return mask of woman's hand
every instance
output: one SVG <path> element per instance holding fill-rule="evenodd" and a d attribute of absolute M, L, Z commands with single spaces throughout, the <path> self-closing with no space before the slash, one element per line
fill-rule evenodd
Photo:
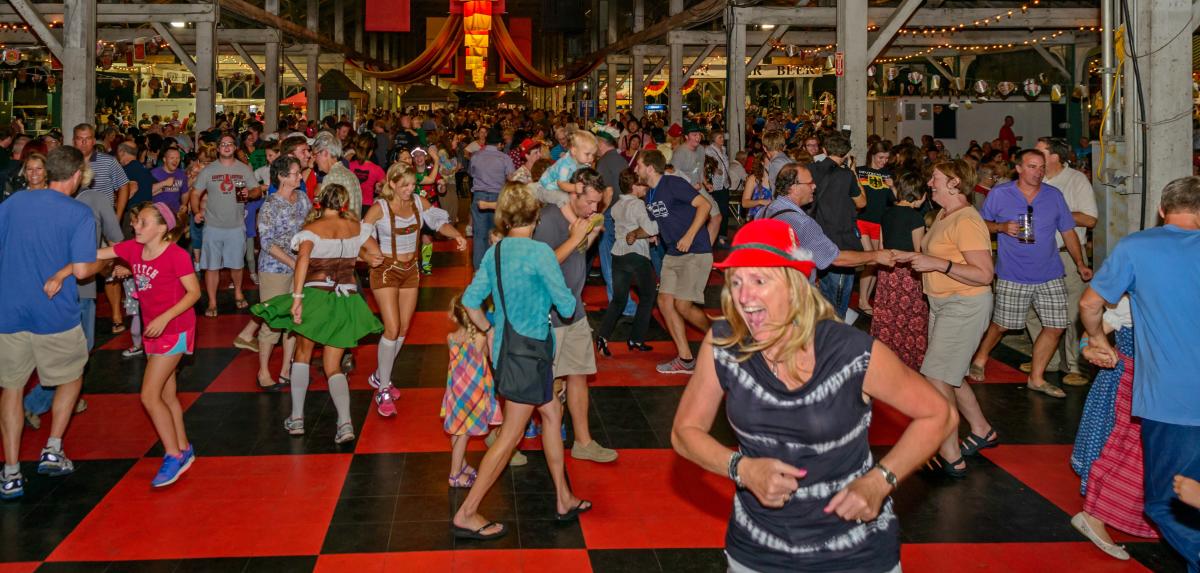
<path fill-rule="evenodd" d="M 902 262 L 909 263 L 912 269 L 917 272 L 926 272 L 941 271 L 945 270 L 948 262 L 947 260 L 934 257 L 918 253 L 910 252 L 896 251 L 892 261 L 897 262 Z"/>
<path fill-rule="evenodd" d="M 291 309 L 291 313 L 293 320 L 295 324 L 302 324 L 302 299 L 298 298 L 294 298 L 293 303 Z"/>
<path fill-rule="evenodd" d="M 122 279 L 127 278 L 131 276 L 131 272 L 129 268 L 121 265 L 115 265 L 112 271 L 112 277 Z"/>
<path fill-rule="evenodd" d="M 865 475 L 859 477 L 838 493 L 834 497 L 824 509 L 825 514 L 835 513 L 843 520 L 871 521 L 878 516 L 880 508 L 884 499 L 891 490 L 891 486 L 875 470 L 871 470 Z"/>
<path fill-rule="evenodd" d="M 165 316 L 160 315 L 145 326 L 144 337 L 153 338 L 160 336 L 169 322 Z"/>
<path fill-rule="evenodd" d="M 53 299 L 61 289 L 63 280 L 56 275 L 50 277 L 44 284 L 43 290 L 49 299 Z"/>
<path fill-rule="evenodd" d="M 752 493 L 764 507 L 783 507 L 799 487 L 798 481 L 807 475 L 806 470 L 796 468 L 781 461 L 769 458 L 743 458 L 738 465 L 738 474 L 744 487 Z"/>
<path fill-rule="evenodd" d="M 465 237 L 460 236 L 454 238 L 456 244 L 457 250 L 461 252 L 466 250 L 468 244 Z"/>
<path fill-rule="evenodd" d="M 1090 362 L 1097 366 L 1108 369 L 1115 368 L 1119 359 L 1117 352 L 1112 347 L 1106 339 L 1102 339 L 1089 338 L 1088 343 L 1082 350 L 1083 356 Z"/>

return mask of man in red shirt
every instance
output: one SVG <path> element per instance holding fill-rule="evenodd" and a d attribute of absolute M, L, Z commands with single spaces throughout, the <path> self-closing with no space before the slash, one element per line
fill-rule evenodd
<path fill-rule="evenodd" d="M 1012 129 L 1014 122 L 1013 116 L 1009 115 L 1005 117 L 1003 126 L 1000 129 L 998 139 L 1005 145 L 1001 151 L 1007 155 L 1009 149 L 1017 145 L 1020 138 L 1016 136 Z"/>

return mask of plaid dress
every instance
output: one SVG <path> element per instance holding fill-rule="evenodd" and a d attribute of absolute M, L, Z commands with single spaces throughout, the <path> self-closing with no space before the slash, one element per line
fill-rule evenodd
<path fill-rule="evenodd" d="M 448 339 L 450 355 L 446 390 L 443 400 L 440 414 L 444 419 L 444 431 L 451 435 L 478 436 L 488 434 L 488 425 L 499 425 L 503 419 L 496 397 L 492 374 L 482 347 L 472 341 L 460 342 Z"/>

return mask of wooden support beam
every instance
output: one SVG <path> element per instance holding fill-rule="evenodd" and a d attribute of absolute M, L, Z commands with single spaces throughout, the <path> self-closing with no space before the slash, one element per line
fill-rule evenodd
<path fill-rule="evenodd" d="M 975 29 L 1057 29 L 1099 26 L 1099 8 L 1059 8 L 1032 7 L 1025 14 L 1016 8 L 1012 17 L 1003 16 L 999 22 L 993 18 L 1005 10 L 998 8 L 956 8 L 926 9 L 915 11 L 907 25 L 939 28 L 963 22 L 970 28 L 974 22 L 992 18 L 987 28 L 981 26 Z M 836 7 L 811 7 L 799 8 L 772 6 L 756 6 L 743 8 L 734 8 L 738 21 L 753 25 L 757 24 L 786 25 L 809 28 L 836 28 Z M 868 23 L 886 22 L 898 8 L 870 8 L 867 12 Z"/>
<path fill-rule="evenodd" d="M 691 79 L 696 72 L 703 64 L 705 59 L 709 57 L 716 48 L 716 45 L 708 45 L 700 55 L 695 58 L 689 66 L 687 72 L 683 74 L 682 81 L 684 83 Z"/>
<path fill-rule="evenodd" d="M 196 63 L 165 25 L 158 22 L 153 22 L 152 26 L 158 35 L 162 37 L 168 44 L 172 51 L 185 67 L 191 72 L 193 76 L 197 76 L 197 68 Z"/>
<path fill-rule="evenodd" d="M 655 66 L 649 73 L 645 75 L 643 81 L 646 82 L 653 80 L 653 78 L 659 74 L 666 65 L 670 58 L 664 57 Z"/>
<path fill-rule="evenodd" d="M 941 75 L 948 80 L 952 82 L 956 79 L 956 76 L 941 63 L 931 56 L 926 56 L 925 58 L 937 71 Z"/>
<path fill-rule="evenodd" d="M 11 6 L 30 27 L 42 43 L 46 45 L 52 54 L 61 61 L 64 59 L 63 46 L 50 30 L 43 20 L 38 8 L 25 0 L 7 0 Z"/>
<path fill-rule="evenodd" d="M 230 44 L 241 58 L 251 69 L 260 82 L 265 82 L 265 75 L 247 51 L 238 42 L 234 42 Z"/>
<path fill-rule="evenodd" d="M 271 13 L 244 0 L 219 0 L 222 9 L 264 24 L 305 43 L 315 44 L 327 50 L 345 54 L 349 58 L 381 66 L 387 65 L 351 47 L 334 41 L 329 37 Z"/>
<path fill-rule="evenodd" d="M 643 29 L 628 36 L 616 43 L 608 45 L 598 51 L 568 64 L 556 72 L 565 75 L 570 71 L 613 53 L 618 53 L 640 44 L 646 44 L 665 35 L 673 29 L 683 29 L 711 19 L 719 15 L 726 6 L 728 0 L 701 0 L 700 2 L 678 13 L 667 17 Z M 222 0 L 243 2 L 245 0 Z"/>
<path fill-rule="evenodd" d="M 788 26 L 784 25 L 780 25 L 773 29 L 767 40 L 760 45 L 751 57 L 750 61 L 747 65 L 747 69 L 753 69 L 769 54 L 772 49 L 772 44 L 788 32 Z"/>
<path fill-rule="evenodd" d="M 870 62 L 876 59 L 893 39 L 895 35 L 918 9 L 923 0 L 904 0 L 889 17 L 886 23 L 880 29 L 874 40 L 870 42 L 867 52 L 867 61 Z"/>
<path fill-rule="evenodd" d="M 215 22 L 217 17 L 213 5 L 206 3 L 195 3 L 151 4 L 139 3 L 133 4 L 103 3 L 97 2 L 97 24 L 121 24 L 182 21 L 187 22 Z M 65 3 L 36 3 L 37 11 L 46 16 L 61 17 L 65 12 Z M 0 5 L 0 17 L 23 16 L 14 2 L 9 6 Z"/>
<path fill-rule="evenodd" d="M 1059 57 L 1051 52 L 1042 45 L 1034 45 L 1036 52 L 1053 67 L 1068 78 L 1072 78 L 1072 73 L 1067 69 L 1065 65 Z"/>
<path fill-rule="evenodd" d="M 301 83 L 307 83 L 307 79 L 306 77 L 293 62 L 288 55 L 284 54 L 282 58 L 285 64 L 288 68 Z"/>

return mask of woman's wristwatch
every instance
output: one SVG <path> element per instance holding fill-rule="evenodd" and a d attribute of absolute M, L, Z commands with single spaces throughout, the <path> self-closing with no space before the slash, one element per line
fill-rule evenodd
<path fill-rule="evenodd" d="M 890 485 L 893 490 L 897 489 L 898 481 L 898 477 L 890 470 L 877 461 L 872 468 L 878 470 L 883 476 L 886 482 Z"/>

